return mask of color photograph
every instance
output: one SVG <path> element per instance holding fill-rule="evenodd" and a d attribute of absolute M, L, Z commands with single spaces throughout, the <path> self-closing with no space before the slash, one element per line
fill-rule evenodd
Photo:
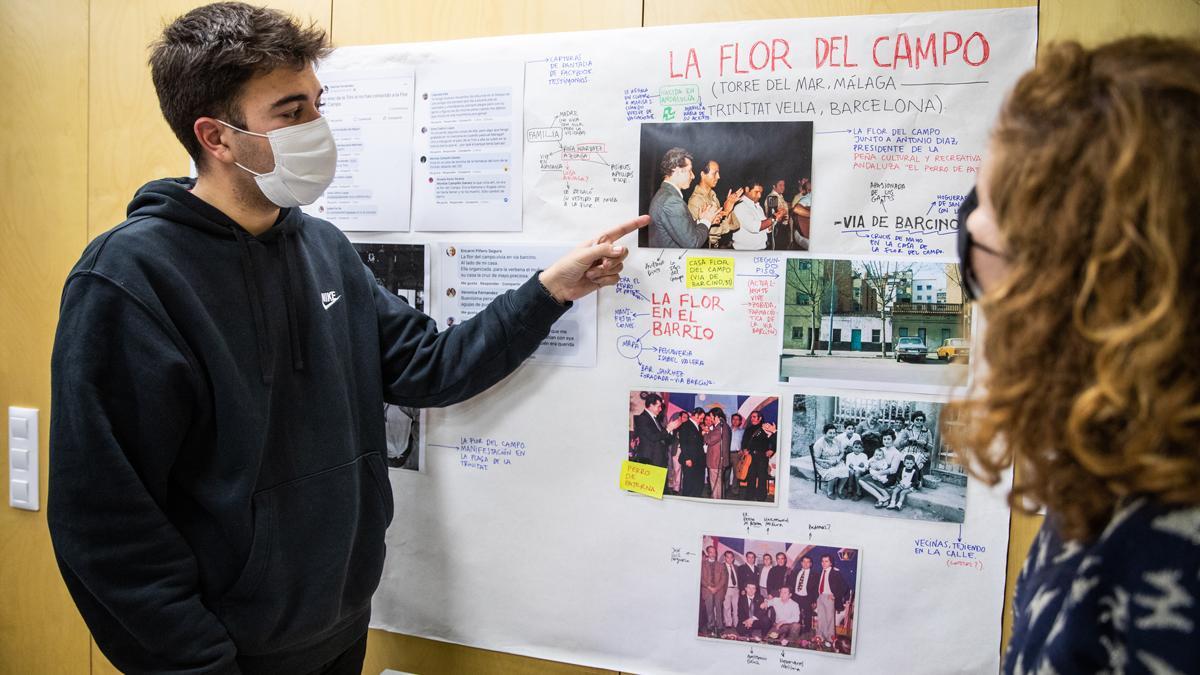
<path fill-rule="evenodd" d="M 701 638 L 756 643 L 844 656 L 853 656 L 861 557 L 859 549 L 831 546 L 713 536 L 702 538 L 703 555 L 700 565 L 700 598 L 697 636 Z"/>
<path fill-rule="evenodd" d="M 354 247 L 367 267 L 372 271 L 378 283 L 420 311 L 424 311 L 427 281 L 426 249 L 422 244 L 354 243 Z M 417 471 L 422 470 L 423 438 L 422 432 L 424 412 L 416 408 L 385 403 L 383 412 L 386 422 L 386 463 L 389 468 Z"/>
<path fill-rule="evenodd" d="M 809 250 L 812 191 L 812 121 L 793 122 L 742 122 L 650 123 L 641 125 L 639 212 L 650 214 L 651 224 L 639 232 L 639 247 L 657 248 L 761 250 Z"/>
<path fill-rule="evenodd" d="M 966 507 L 967 475 L 950 450 L 942 444 L 940 428 L 943 412 L 943 404 L 912 400 L 802 395 L 793 398 L 789 493 L 789 506 L 794 509 L 826 511 L 927 521 L 964 523 Z"/>
<path fill-rule="evenodd" d="M 970 355 L 971 305 L 965 301 L 956 263 L 923 263 L 899 260 L 790 259 L 786 261 L 780 376 L 781 382 L 797 382 L 810 379 L 838 385 L 906 391 L 926 391 L 965 386 Z"/>
<path fill-rule="evenodd" d="M 775 503 L 777 496 L 778 455 L 777 450 L 779 409 L 777 397 L 767 396 L 651 391 L 632 391 L 629 400 L 629 439 L 627 457 L 630 461 L 666 468 L 667 475 L 664 495 L 712 501 Z"/>

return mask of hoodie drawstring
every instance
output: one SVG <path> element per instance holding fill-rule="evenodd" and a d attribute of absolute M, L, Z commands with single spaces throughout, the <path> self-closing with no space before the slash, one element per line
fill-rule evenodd
<path fill-rule="evenodd" d="M 296 282 L 297 276 L 293 271 L 293 262 L 292 245 L 290 236 L 285 230 L 281 236 L 281 244 L 283 252 L 285 293 L 285 301 L 289 325 L 290 345 L 293 368 L 296 372 L 304 370 L 305 364 L 302 345 L 299 333 L 299 309 L 302 305 L 301 293 Z"/>
<path fill-rule="evenodd" d="M 241 230 L 233 229 L 234 233 L 239 243 L 241 251 L 240 259 L 242 264 L 245 285 L 252 312 L 259 359 L 261 375 L 264 384 L 271 382 L 272 378 L 270 367 L 271 361 L 263 307 L 259 289 L 260 285 L 257 276 L 257 268 L 254 264 L 252 251 L 246 236 Z"/>

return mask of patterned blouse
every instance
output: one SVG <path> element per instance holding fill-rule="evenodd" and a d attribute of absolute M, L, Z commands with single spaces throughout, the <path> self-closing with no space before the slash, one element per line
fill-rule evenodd
<path fill-rule="evenodd" d="M 1034 543 L 1016 584 L 1013 631 L 1004 660 L 1005 674 L 1066 675 L 1070 673 L 1200 673 L 1200 637 L 1195 632 L 1200 626 L 1200 507 L 1169 508 L 1141 499 L 1120 508 L 1098 539 L 1087 544 L 1062 540 L 1048 517 Z"/>

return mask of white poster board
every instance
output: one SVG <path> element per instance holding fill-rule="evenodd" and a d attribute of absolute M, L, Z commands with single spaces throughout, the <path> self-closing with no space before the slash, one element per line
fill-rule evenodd
<path fill-rule="evenodd" d="M 809 447 L 818 426 L 876 412 L 898 428 L 947 399 L 970 368 L 936 359 L 945 329 L 956 340 L 972 321 L 953 285 L 957 203 L 972 186 L 992 120 L 1009 86 L 1034 62 L 1036 8 L 717 24 L 338 49 L 320 72 L 349 74 L 401 67 L 428 66 L 454 67 L 502 57 L 524 63 L 522 221 L 512 246 L 573 245 L 633 216 L 662 186 L 650 148 L 662 139 L 705 138 L 703 124 L 785 124 L 788 205 L 801 177 L 813 183 L 807 252 L 790 243 L 777 250 L 686 250 L 634 247 L 620 284 L 599 294 L 595 366 L 587 369 L 528 363 L 484 395 L 448 409 L 429 411 L 424 472 L 391 472 L 396 508 L 373 627 L 506 652 L 634 672 L 714 673 L 806 670 L 854 672 L 993 672 L 997 669 L 1010 513 L 1000 493 L 972 481 L 959 486 L 946 448 L 925 459 L 942 484 L 902 512 L 842 500 L 815 509 Z M 633 450 L 634 392 L 664 392 L 690 404 L 769 394 L 778 405 L 768 502 L 670 498 L 659 500 L 618 490 L 618 472 Z M 810 550 L 853 573 L 853 603 L 840 603 L 836 623 L 853 636 L 844 653 L 705 636 L 700 595 L 702 545 L 723 552 L 780 551 L 791 566 Z M 766 182 L 777 176 L 736 151 L 738 138 L 765 158 L 771 150 L 756 127 L 724 127 L 704 152 L 718 155 L 722 174 Z M 891 363 L 902 336 L 924 340 L 919 363 Z M 452 237 L 457 245 L 496 243 L 497 237 L 463 222 Z M 447 242 L 447 234 L 355 236 L 363 241 Z M 445 288 L 433 287 L 431 313 L 441 317 Z M 431 255 L 431 279 L 439 279 L 446 255 Z M 790 358 L 815 367 L 796 371 L 782 366 Z M 824 291 L 797 286 L 828 278 Z M 911 387 L 894 369 L 912 367 Z M 773 241 L 797 241 L 775 229 Z"/>

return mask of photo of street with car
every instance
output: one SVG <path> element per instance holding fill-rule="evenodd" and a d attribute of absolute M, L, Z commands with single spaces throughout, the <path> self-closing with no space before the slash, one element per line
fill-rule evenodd
<path fill-rule="evenodd" d="M 787 260 L 784 296 L 784 326 L 780 356 L 780 380 L 787 383 L 805 379 L 838 380 L 901 390 L 925 387 L 952 387 L 965 385 L 970 354 L 971 313 L 969 303 L 965 302 L 955 263 L 922 263 L 897 260 L 791 259 Z"/>

